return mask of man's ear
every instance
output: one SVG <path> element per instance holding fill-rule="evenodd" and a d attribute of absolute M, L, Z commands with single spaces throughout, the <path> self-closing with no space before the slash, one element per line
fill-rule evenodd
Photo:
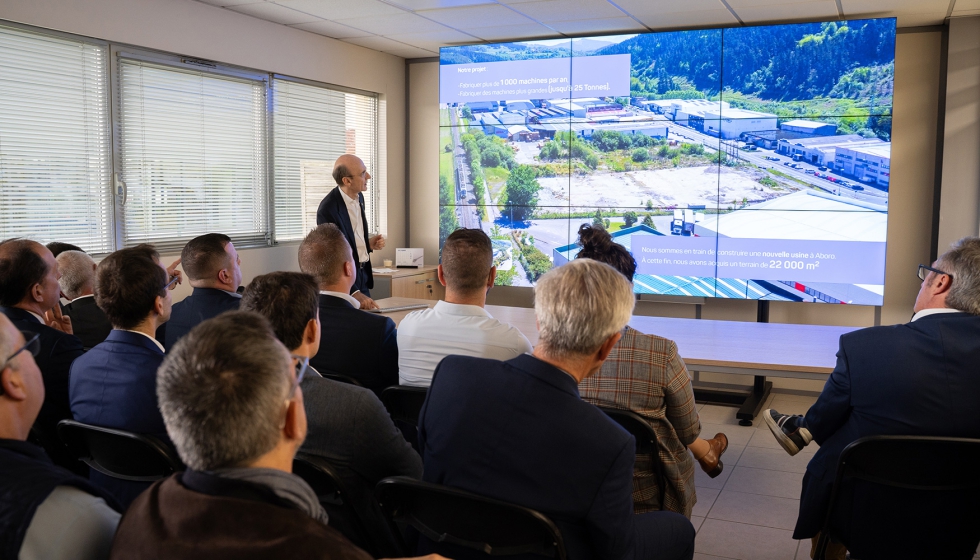
<path fill-rule="evenodd" d="M 0 386 L 3 390 L 3 395 L 15 401 L 23 401 L 27 399 L 27 393 L 25 388 L 24 381 L 19 372 L 15 371 L 13 367 L 7 366 L 0 373 Z"/>
<path fill-rule="evenodd" d="M 492 266 L 488 277 L 487 286 L 488 290 L 494 286 L 496 276 L 497 272 L 496 266 Z"/>
<path fill-rule="evenodd" d="M 302 398 L 295 398 L 290 400 L 286 413 L 286 420 L 283 429 L 283 434 L 288 440 L 297 441 L 301 441 L 305 439 L 307 431 L 307 423 Z M 301 388 L 297 386 L 296 391 L 301 396 Z"/>
<path fill-rule="evenodd" d="M 227 268 L 222 268 L 218 273 L 217 278 L 220 282 L 225 283 L 230 283 L 232 279 L 232 275 Z"/>
<path fill-rule="evenodd" d="M 445 279 L 443 265 L 439 264 L 437 268 L 437 276 L 438 280 L 443 287 L 448 286 Z"/>
<path fill-rule="evenodd" d="M 304 330 L 303 339 L 304 344 L 313 344 L 319 336 L 320 325 L 317 317 L 312 318 L 314 319 L 309 320 Z"/>
<path fill-rule="evenodd" d="M 157 316 L 162 316 L 164 312 L 165 302 L 165 298 L 158 295 L 155 299 L 153 311 Z"/>
<path fill-rule="evenodd" d="M 622 336 L 622 332 L 620 331 L 610 336 L 602 345 L 599 350 L 596 357 L 600 362 L 605 361 L 612 349 L 618 342 Z"/>
<path fill-rule="evenodd" d="M 951 288 L 952 283 L 951 276 L 947 274 L 940 274 L 938 279 L 933 285 L 933 290 L 935 295 L 942 295 L 947 294 Z"/>
<path fill-rule="evenodd" d="M 350 277 L 356 278 L 356 270 L 354 266 L 353 261 L 345 261 L 344 266 L 344 275 Z"/>
<path fill-rule="evenodd" d="M 37 283 L 32 286 L 31 291 L 31 296 L 35 302 L 39 303 L 43 303 L 43 291 L 42 287 L 40 283 Z"/>

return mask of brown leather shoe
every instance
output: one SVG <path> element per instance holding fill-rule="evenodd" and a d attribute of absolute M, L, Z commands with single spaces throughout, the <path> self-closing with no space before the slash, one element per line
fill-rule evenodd
<path fill-rule="evenodd" d="M 723 433 L 717 433 L 714 438 L 706 440 L 709 445 L 709 451 L 698 460 L 703 471 L 711 478 L 715 478 L 722 473 L 724 466 L 720 456 L 728 449 L 728 437 Z"/>

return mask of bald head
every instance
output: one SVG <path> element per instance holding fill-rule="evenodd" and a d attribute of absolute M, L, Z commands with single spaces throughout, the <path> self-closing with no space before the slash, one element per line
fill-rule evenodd
<path fill-rule="evenodd" d="M 359 193 L 367 190 L 367 182 L 371 177 L 363 161 L 358 157 L 351 154 L 344 154 L 335 161 L 334 167 L 332 175 L 339 187 L 352 198 Z"/>
<path fill-rule="evenodd" d="M 50 250 L 43 245 L 31 240 L 14 238 L 0 242 L 0 305 L 10 307 L 19 307 L 41 314 L 58 304 L 60 293 L 58 264 Z"/>

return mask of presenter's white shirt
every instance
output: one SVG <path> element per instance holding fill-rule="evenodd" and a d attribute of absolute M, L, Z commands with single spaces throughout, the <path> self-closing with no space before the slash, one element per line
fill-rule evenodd
<path fill-rule="evenodd" d="M 508 360 L 533 350 L 530 342 L 517 328 L 494 319 L 484 308 L 478 306 L 457 304 L 439 301 L 433 308 L 412 312 L 403 319 L 397 328 L 399 375 L 400 385 L 426 387 L 430 385 L 435 368 L 442 359 L 450 354 L 501 360 Z"/>
<path fill-rule="evenodd" d="M 361 208 L 358 198 L 351 198 L 338 186 L 347 208 L 352 227 L 356 245 L 356 252 L 359 263 L 364 263 L 369 261 L 369 253 L 364 241 L 365 234 L 363 230 L 363 224 Z"/>

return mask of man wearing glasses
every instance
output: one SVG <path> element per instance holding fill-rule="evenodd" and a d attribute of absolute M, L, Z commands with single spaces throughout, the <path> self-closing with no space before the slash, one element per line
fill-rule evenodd
<path fill-rule="evenodd" d="M 96 271 L 96 302 L 112 323 L 113 329 L 105 340 L 77 359 L 71 367 L 70 390 L 71 411 L 75 420 L 89 424 L 144 434 L 169 442 L 156 397 L 156 373 L 164 357 L 164 348 L 154 337 L 157 328 L 168 320 L 171 314 L 171 290 L 178 278 L 171 276 L 160 262 L 158 252 L 150 245 L 139 245 L 112 253 L 99 264 Z M 109 491 L 125 507 L 151 483 L 124 481 L 92 471 L 89 477 L 94 484 Z"/>
<path fill-rule="evenodd" d="M 333 171 L 333 177 L 338 185 L 320 203 L 317 213 L 317 225 L 325 223 L 333 223 L 343 232 L 354 253 L 357 265 L 357 277 L 354 285 L 351 289 L 351 295 L 361 303 L 361 309 L 370 309 L 378 307 L 370 297 L 370 290 L 374 285 L 370 257 L 372 251 L 382 249 L 385 245 L 385 238 L 379 234 L 369 236 L 368 223 L 365 213 L 363 192 L 367 191 L 367 181 L 372 178 L 361 159 L 351 154 L 344 154 L 336 160 Z"/>
<path fill-rule="evenodd" d="M 813 440 L 821 446 L 809 462 L 803 484 L 799 514 L 794 535 L 795 539 L 811 538 L 815 547 L 827 508 L 840 454 L 847 445 L 862 437 L 876 435 L 912 435 L 980 438 L 980 242 L 980 238 L 963 238 L 930 266 L 919 265 L 918 276 L 922 281 L 910 323 L 862 329 L 842 336 L 836 365 L 816 403 L 803 416 L 782 414 L 770 409 L 762 413 L 775 438 L 793 456 Z M 980 540 L 980 527 L 973 505 L 967 512 L 947 503 L 923 501 L 911 503 L 883 494 L 880 505 L 898 511 L 907 510 L 916 534 L 930 535 L 930 524 L 959 523 L 972 519 L 972 530 L 962 531 L 963 542 L 936 542 L 929 555 L 936 558 L 953 558 L 971 555 Z M 835 514 L 833 525 L 854 534 L 870 530 L 879 534 L 883 528 L 854 526 Z M 844 558 L 844 547 L 832 542 L 827 558 Z M 883 550 L 875 551 L 882 557 L 899 557 L 899 547 L 890 554 Z M 902 547 L 902 539 L 896 539 L 892 546 Z M 956 465 L 952 468 L 973 468 L 973 465 Z M 903 534 L 901 529 L 891 528 L 895 534 Z"/>
<path fill-rule="evenodd" d="M 113 500 L 83 479 L 53 464 L 42 449 L 25 441 L 45 398 L 42 376 L 33 357 L 41 349 L 39 333 L 18 331 L 5 315 L 0 314 L 0 474 L 0 536 L 0 558 L 27 558 L 99 560 L 106 558 L 120 517 Z"/>
<path fill-rule="evenodd" d="M 35 435 L 40 439 L 49 455 L 56 464 L 74 470 L 78 469 L 79 463 L 69 455 L 57 437 L 56 426 L 59 421 L 71 418 L 69 403 L 69 370 L 73 361 L 83 354 L 83 343 L 74 335 L 70 318 L 62 315 L 60 306 L 59 265 L 52 252 L 38 242 L 24 239 L 9 239 L 0 243 L 0 313 L 6 315 L 18 330 L 39 334 L 40 347 L 36 357 L 45 384 L 45 397 L 35 425 Z"/>

